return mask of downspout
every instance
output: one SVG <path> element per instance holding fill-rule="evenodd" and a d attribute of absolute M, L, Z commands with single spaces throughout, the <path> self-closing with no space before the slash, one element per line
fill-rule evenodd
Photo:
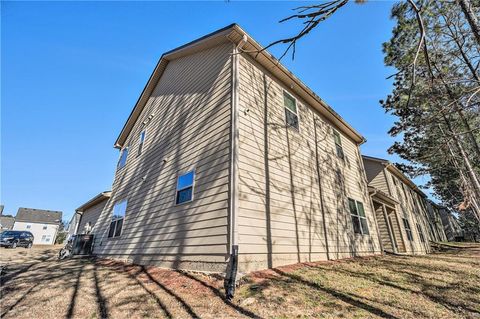
<path fill-rule="evenodd" d="M 314 128 L 315 153 L 316 160 L 316 164 L 318 184 L 319 188 L 320 198 L 322 217 L 322 223 L 324 235 L 325 243 L 326 254 L 327 260 L 330 260 L 330 253 L 328 241 L 328 236 L 326 222 L 326 217 L 323 196 L 323 192 L 322 181 L 320 171 L 318 144 L 317 122 L 315 116 L 316 115 L 313 116 Z"/>
<path fill-rule="evenodd" d="M 242 46 L 248 41 L 247 35 L 243 35 L 242 39 L 237 45 L 233 44 L 232 65 L 232 89 L 231 128 L 231 136 L 230 189 L 230 214 L 229 222 L 230 226 L 229 233 L 229 261 L 226 272 L 224 287 L 226 291 L 225 295 L 227 300 L 231 300 L 234 296 L 236 284 L 236 279 L 238 268 L 238 231 L 237 222 L 238 200 L 238 141 L 239 137 L 238 126 L 238 111 L 239 97 L 238 93 L 239 81 L 239 62 L 238 55 L 241 51 Z"/>

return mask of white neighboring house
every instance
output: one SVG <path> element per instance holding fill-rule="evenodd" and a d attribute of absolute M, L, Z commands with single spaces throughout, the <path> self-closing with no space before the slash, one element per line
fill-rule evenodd
<path fill-rule="evenodd" d="M 55 211 L 26 208 L 19 208 L 14 222 L 13 230 L 20 230 L 29 231 L 33 234 L 34 238 L 33 244 L 50 245 L 54 244 L 62 218 L 62 211 Z"/>

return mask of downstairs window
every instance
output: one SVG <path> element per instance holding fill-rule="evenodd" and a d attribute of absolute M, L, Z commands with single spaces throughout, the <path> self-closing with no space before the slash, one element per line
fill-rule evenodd
<path fill-rule="evenodd" d="M 363 204 L 363 203 L 354 200 L 349 198 L 348 201 L 349 201 L 349 205 L 352 221 L 354 232 L 358 234 L 367 235 L 369 234 L 368 226 Z"/>
<path fill-rule="evenodd" d="M 127 200 L 123 200 L 121 201 L 116 203 L 114 206 L 112 214 L 112 219 L 110 225 L 108 236 L 108 238 L 117 237 L 119 237 L 121 234 L 127 206 Z"/>

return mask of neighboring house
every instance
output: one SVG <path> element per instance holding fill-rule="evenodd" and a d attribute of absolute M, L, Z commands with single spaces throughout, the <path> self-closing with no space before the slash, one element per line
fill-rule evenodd
<path fill-rule="evenodd" d="M 13 224 L 14 226 L 15 219 L 13 216 L 9 215 L 0 215 L 0 230 L 9 230 L 13 229 Z"/>
<path fill-rule="evenodd" d="M 440 211 L 443 208 L 430 200 L 427 200 L 426 203 L 428 215 L 429 219 L 428 218 L 429 226 L 429 234 L 430 240 L 434 241 L 443 242 L 447 241 L 447 237 L 445 233 L 441 218 Z"/>
<path fill-rule="evenodd" d="M 239 271 L 243 272 L 306 261 L 333 259 L 382 253 L 359 148 L 365 139 L 324 102 L 266 51 L 257 52 L 262 47 L 237 25 L 234 24 L 164 54 L 161 58 L 115 143 L 120 152 L 111 196 L 94 228 L 96 237 L 94 253 L 101 257 L 117 258 L 141 264 L 154 264 L 166 267 L 223 272 L 237 251 Z"/>
<path fill-rule="evenodd" d="M 81 206 L 75 210 L 75 215 L 80 217 L 77 218 L 76 228 L 73 234 L 89 234 L 93 232 L 94 227 L 108 200 L 111 196 L 111 191 L 106 191 L 97 195 Z"/>
<path fill-rule="evenodd" d="M 72 235 L 76 234 L 76 232 L 78 228 L 81 217 L 81 215 L 75 212 L 72 217 L 68 224 L 67 229 L 67 239 L 71 237 Z"/>
<path fill-rule="evenodd" d="M 452 212 L 445 207 L 440 207 L 439 211 L 446 236 L 448 241 L 464 241 L 464 233 L 457 219 Z"/>
<path fill-rule="evenodd" d="M 34 236 L 34 244 L 40 244 L 45 245 L 54 244 L 60 224 L 62 221 L 62 212 L 58 211 L 43 210 L 28 208 L 19 208 L 19 209 L 15 217 L 15 222 L 12 230 L 21 230 L 30 231 Z"/>
<path fill-rule="evenodd" d="M 379 227 L 381 240 L 385 250 L 400 253 L 418 254 L 427 253 L 431 251 L 428 234 L 429 225 L 426 204 L 426 195 L 407 177 L 393 164 L 387 160 L 368 156 L 363 156 L 363 160 L 372 199 Z"/>

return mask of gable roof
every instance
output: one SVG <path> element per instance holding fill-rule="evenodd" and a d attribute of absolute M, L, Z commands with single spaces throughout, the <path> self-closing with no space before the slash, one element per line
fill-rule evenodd
<path fill-rule="evenodd" d="M 362 157 L 366 160 L 374 161 L 379 163 L 383 165 L 389 171 L 394 175 L 396 176 L 406 184 L 422 196 L 422 197 L 427 198 L 427 195 L 409 178 L 399 169 L 395 166 L 395 164 L 386 159 L 379 158 L 370 156 L 362 155 Z"/>
<path fill-rule="evenodd" d="M 111 191 L 105 191 L 97 195 L 76 209 L 75 211 L 79 213 L 82 213 L 89 208 L 103 201 L 108 200 L 111 196 Z"/>
<path fill-rule="evenodd" d="M 15 218 L 12 216 L 0 216 L 0 229 L 12 229 L 15 221 Z"/>
<path fill-rule="evenodd" d="M 248 54 L 261 65 L 270 72 L 278 79 L 289 87 L 306 102 L 313 107 L 329 120 L 341 131 L 358 144 L 364 143 L 366 139 L 352 127 L 324 101 L 309 88 L 290 71 L 279 62 L 275 57 L 265 50 L 261 51 L 264 48 L 258 43 L 237 24 L 234 23 L 193 41 L 167 52 L 162 55 L 122 129 L 114 145 L 115 149 L 123 147 L 127 137 L 141 113 L 147 102 L 149 97 L 157 84 L 169 61 L 204 50 L 226 41 L 230 41 L 235 44 L 239 44 L 246 38 L 246 42 L 242 44 L 243 52 Z"/>
<path fill-rule="evenodd" d="M 19 208 L 19 209 L 15 217 L 15 221 L 18 222 L 43 223 L 44 224 L 60 224 L 62 219 L 62 211 L 57 211 L 45 210 L 29 208 Z"/>

